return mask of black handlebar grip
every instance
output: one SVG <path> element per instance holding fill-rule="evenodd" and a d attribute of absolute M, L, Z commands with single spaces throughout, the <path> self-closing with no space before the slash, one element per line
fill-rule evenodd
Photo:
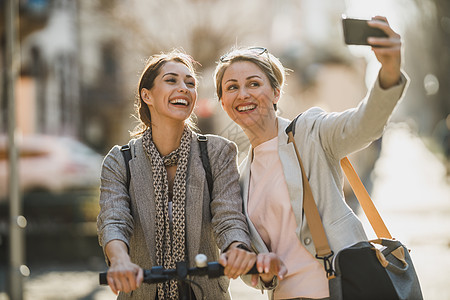
<path fill-rule="evenodd" d="M 223 274 L 224 268 L 217 262 L 209 262 L 207 268 L 203 269 L 195 268 L 199 272 L 201 269 L 201 274 L 206 275 L 210 278 L 216 278 L 224 275 Z M 144 282 L 151 283 L 155 283 L 164 282 L 170 280 L 170 276 L 166 275 L 161 272 L 153 272 L 150 270 L 144 270 Z M 99 273 L 99 285 L 108 285 L 107 278 L 107 272 L 102 272 L 104 273 Z M 256 262 L 255 265 L 251 268 L 247 274 L 257 274 L 259 273 L 256 267 Z M 156 271 L 156 266 L 151 270 Z"/>
<path fill-rule="evenodd" d="M 209 278 L 216 278 L 224 275 L 224 267 L 217 262 L 212 262 L 208 263 L 208 266 L 206 274 L 207 274 Z M 253 266 L 246 274 L 259 274 L 258 270 L 257 269 L 256 262 Z"/>
<path fill-rule="evenodd" d="M 105 271 L 104 273 L 100 273 L 99 276 L 99 284 L 102 285 L 108 285 L 107 278 L 107 274 Z"/>
<path fill-rule="evenodd" d="M 259 274 L 259 271 L 257 269 L 256 262 L 253 266 L 246 274 Z"/>

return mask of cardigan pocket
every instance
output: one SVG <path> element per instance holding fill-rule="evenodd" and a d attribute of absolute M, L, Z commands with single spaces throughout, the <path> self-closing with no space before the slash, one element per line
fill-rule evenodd
<path fill-rule="evenodd" d="M 353 212 L 349 211 L 344 215 L 331 222 L 329 225 L 331 227 L 338 227 L 342 226 L 343 223 L 346 223 L 347 219 L 352 218 L 350 217 L 354 216 L 356 217 Z"/>
<path fill-rule="evenodd" d="M 360 220 L 353 212 L 349 212 L 328 225 L 325 229 L 330 245 L 333 251 L 338 251 L 348 246 L 360 241 L 367 240 L 367 238 Z"/>

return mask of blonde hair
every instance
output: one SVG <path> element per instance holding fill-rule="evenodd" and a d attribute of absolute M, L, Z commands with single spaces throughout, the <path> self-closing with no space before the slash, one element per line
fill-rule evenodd
<path fill-rule="evenodd" d="M 233 48 L 226 54 L 221 57 L 215 70 L 214 74 L 216 94 L 219 101 L 222 97 L 222 81 L 225 71 L 232 63 L 240 61 L 248 61 L 257 65 L 267 76 L 271 85 L 274 90 L 278 89 L 282 93 L 283 86 L 284 86 L 287 69 L 284 68 L 279 59 L 267 51 L 267 49 L 259 47 L 251 47 L 247 48 Z M 254 49 L 259 49 L 259 51 L 255 53 Z M 274 107 L 276 110 L 276 106 L 274 103 Z"/>

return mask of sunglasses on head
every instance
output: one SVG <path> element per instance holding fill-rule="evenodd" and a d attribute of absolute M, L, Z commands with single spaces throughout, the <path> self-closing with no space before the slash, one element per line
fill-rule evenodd
<path fill-rule="evenodd" d="M 223 55 L 219 58 L 220 62 L 224 63 L 229 61 L 233 59 L 233 58 L 242 54 L 254 54 L 255 56 L 259 56 L 265 53 L 269 53 L 268 52 L 267 48 L 261 47 L 250 47 L 250 48 L 239 50 L 233 51 L 229 53 Z"/>

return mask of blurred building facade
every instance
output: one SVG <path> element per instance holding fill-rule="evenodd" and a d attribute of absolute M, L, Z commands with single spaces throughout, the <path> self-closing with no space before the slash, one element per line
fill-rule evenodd
<path fill-rule="evenodd" d="M 120 115 L 122 99 L 120 92 L 120 79 L 118 75 L 118 55 L 114 54 L 116 36 L 108 35 L 108 24 L 97 18 L 93 21 L 95 13 L 105 5 L 112 5 L 108 0 L 103 3 L 84 1 L 55 0 L 18 1 L 20 9 L 19 29 L 21 66 L 16 88 L 17 126 L 20 134 L 44 134 L 60 136 L 70 136 L 84 141 L 100 151 L 110 135 L 117 136 L 115 127 L 122 122 L 113 116 Z M 5 133 L 7 124 L 5 88 L 1 85 L 2 92 L 0 122 L 0 132 Z M 105 132 L 99 127 L 99 123 L 107 123 Z M 3 22 L 1 22 L 2 40 L 4 44 Z M 4 83 L 6 74 L 2 71 L 1 78 Z M 6 1 L 0 1 L 3 8 Z M 3 46 L 0 52 L 4 58 Z M 1 66 L 6 63 L 2 59 Z"/>
<path fill-rule="evenodd" d="M 198 122 L 201 130 L 224 135 L 232 140 L 239 131 L 224 114 L 214 95 L 213 72 L 217 58 L 233 46 L 263 45 L 280 58 L 285 66 L 293 70 L 288 77 L 285 96 L 280 105 L 280 115 L 290 118 L 299 112 L 312 106 L 319 105 L 329 110 L 342 110 L 355 105 L 367 90 L 365 80 L 367 60 L 353 56 L 343 42 L 340 18 L 346 12 L 349 1 L 284 0 L 280 1 L 260 0 L 237 1 L 198 0 L 156 1 L 135 0 L 131 1 L 103 0 L 21 0 L 20 4 L 21 78 L 18 84 L 19 121 L 22 132 L 70 135 L 79 138 L 104 153 L 114 144 L 126 142 L 132 129 L 137 123 L 133 118 L 136 83 L 149 55 L 177 47 L 182 48 L 200 62 L 201 83 L 199 93 Z M 448 95 L 449 33 L 448 2 L 441 0 L 403 0 L 416 8 L 413 20 L 405 21 L 404 43 L 407 47 L 405 68 L 413 79 L 408 97 L 414 99 L 402 105 L 401 118 L 411 117 L 424 135 L 433 135 L 442 140 L 448 133 L 446 118 L 449 113 Z M 0 131 L 5 132 L 6 108 L 5 90 L 2 85 Z M 3 37 L 3 21 L 0 29 Z M 5 72 L 0 79 L 4 82 Z M 423 63 L 417 63 L 419 56 Z"/>

